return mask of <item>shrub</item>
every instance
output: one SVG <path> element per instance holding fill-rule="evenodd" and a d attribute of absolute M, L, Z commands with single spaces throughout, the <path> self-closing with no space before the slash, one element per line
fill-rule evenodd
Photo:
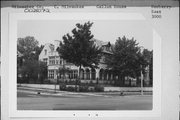
<path fill-rule="evenodd" d="M 64 82 L 62 80 L 61 83 L 64 83 L 67 85 L 74 85 L 78 84 L 76 85 L 80 84 L 80 81 L 78 79 L 77 81 L 74 79 L 68 79 L 64 80 Z"/>
<path fill-rule="evenodd" d="M 94 87 L 89 87 L 89 91 L 92 92 L 94 92 L 94 90 L 95 92 Z"/>
<path fill-rule="evenodd" d="M 75 91 L 75 87 L 69 86 L 65 89 L 68 91 Z"/>
<path fill-rule="evenodd" d="M 65 89 L 67 89 L 65 84 L 61 84 L 60 86 L 60 90 L 65 91 L 67 90 Z"/>
<path fill-rule="evenodd" d="M 91 80 L 90 83 L 81 83 L 78 85 L 85 86 L 93 86 L 97 84 L 95 82 L 94 84 Z"/>
<path fill-rule="evenodd" d="M 17 77 L 17 83 L 23 83 L 23 79 L 21 77 Z"/>
<path fill-rule="evenodd" d="M 97 92 L 103 92 L 104 91 L 104 87 L 101 85 L 96 85 L 94 89 L 96 93 Z"/>
<path fill-rule="evenodd" d="M 48 79 L 44 79 L 43 83 L 45 84 L 49 84 L 50 82 L 50 80 Z"/>
<path fill-rule="evenodd" d="M 91 80 L 89 84 L 89 85 L 93 86 L 91 85 L 94 85 L 93 81 Z"/>
<path fill-rule="evenodd" d="M 88 87 L 89 88 L 86 84 L 85 86 L 79 86 L 79 92 L 88 92 L 89 91 Z"/>
<path fill-rule="evenodd" d="M 66 79 L 65 81 L 66 85 L 68 82 Z"/>

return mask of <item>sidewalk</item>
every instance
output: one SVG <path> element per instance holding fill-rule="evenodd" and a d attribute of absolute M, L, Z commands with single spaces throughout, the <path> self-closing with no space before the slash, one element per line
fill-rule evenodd
<path fill-rule="evenodd" d="M 46 95 L 59 96 L 77 96 L 75 97 L 80 96 L 98 96 L 96 97 L 100 96 L 107 97 L 122 96 L 142 96 L 141 93 L 139 92 L 123 92 L 123 95 L 121 95 L 121 92 L 77 92 L 61 91 L 53 89 L 41 88 L 32 87 L 22 86 L 18 86 L 18 92 L 24 92 L 34 94 Z M 152 93 L 150 92 L 144 92 L 144 95 L 143 96 L 152 95 Z"/>
<path fill-rule="evenodd" d="M 110 97 L 105 95 L 93 93 L 87 92 L 76 92 L 62 91 L 56 90 L 56 91 L 52 89 L 37 88 L 27 87 L 20 86 L 22 87 L 18 87 L 18 92 L 25 92 L 33 94 L 38 94 L 38 93 L 42 95 L 46 95 L 59 96 L 68 96 L 66 95 L 70 96 L 74 96 L 74 94 L 77 98 L 78 95 L 85 96 L 97 96 Z"/>

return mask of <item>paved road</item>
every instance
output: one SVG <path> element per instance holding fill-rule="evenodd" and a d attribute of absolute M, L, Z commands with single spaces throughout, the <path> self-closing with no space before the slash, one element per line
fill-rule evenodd
<path fill-rule="evenodd" d="M 17 93 L 18 99 L 17 106 L 18 110 L 151 110 L 152 108 L 152 97 L 151 95 L 141 96 L 138 95 L 134 96 L 133 95 L 129 96 L 122 96 L 116 95 L 118 96 L 113 95 L 113 96 L 108 95 L 104 95 L 88 94 L 78 94 L 76 93 L 74 94 L 66 92 L 61 93 L 57 94 L 45 94 L 39 95 L 32 92 L 26 91 L 18 91 L 18 95 Z"/>

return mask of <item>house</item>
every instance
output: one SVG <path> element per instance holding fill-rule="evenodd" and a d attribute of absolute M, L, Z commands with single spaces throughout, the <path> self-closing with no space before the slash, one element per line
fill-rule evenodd
<path fill-rule="evenodd" d="M 44 45 L 44 47 L 39 56 L 39 60 L 45 62 L 47 62 L 46 63 L 48 67 L 48 79 L 55 82 L 58 79 L 62 79 L 63 75 L 61 73 L 60 75 L 59 69 L 64 67 L 67 68 L 68 68 L 72 71 L 68 73 L 70 74 L 66 74 L 66 78 L 69 79 L 76 79 L 78 75 L 79 69 L 79 67 L 74 65 L 74 64 L 66 62 L 66 60 L 63 60 L 59 55 L 57 51 L 60 41 L 55 39 L 54 44 L 52 44 L 48 43 Z M 105 59 L 105 55 L 112 54 L 111 50 L 111 46 L 110 42 L 105 42 L 93 38 L 92 40 L 96 46 L 101 47 L 103 50 L 102 55 L 103 53 L 103 55 L 100 61 L 99 68 L 100 69 L 93 69 L 86 67 L 82 67 L 81 72 L 80 79 L 81 77 L 82 82 L 89 82 L 91 81 L 96 82 L 96 80 L 100 80 L 98 81 L 101 82 L 113 80 L 113 75 L 107 69 L 106 70 L 107 66 L 104 61 Z"/>
<path fill-rule="evenodd" d="M 48 80 L 50 80 L 52 82 L 58 82 L 58 80 L 60 80 L 64 79 L 64 75 L 59 72 L 59 69 L 66 68 L 70 69 L 71 71 L 65 74 L 65 79 L 68 80 L 73 80 L 77 79 L 79 71 L 79 67 L 74 65 L 74 64 L 66 62 L 66 60 L 62 59 L 59 55 L 57 51 L 60 41 L 55 39 L 54 44 L 52 44 L 48 43 L 44 45 L 44 47 L 39 56 L 39 60 L 45 62 L 47 62 L 46 63 L 48 67 Z M 102 48 L 102 56 L 100 60 L 99 67 L 98 69 L 92 69 L 88 67 L 82 67 L 81 69 L 81 73 L 80 78 L 82 83 L 89 83 L 91 82 L 96 83 L 113 84 L 119 79 L 111 70 L 107 69 L 107 64 L 106 66 L 105 59 L 106 55 L 111 55 L 112 53 L 112 46 L 110 42 L 105 42 L 93 38 L 92 41 L 94 41 L 94 44 L 99 47 Z M 128 77 L 128 79 L 125 79 L 125 84 L 129 85 L 129 83 L 134 86 L 136 86 L 136 79 Z M 144 82 L 147 84 L 149 84 L 149 72 L 147 68 L 147 74 L 144 75 Z M 131 80 L 131 84 L 130 82 Z"/>

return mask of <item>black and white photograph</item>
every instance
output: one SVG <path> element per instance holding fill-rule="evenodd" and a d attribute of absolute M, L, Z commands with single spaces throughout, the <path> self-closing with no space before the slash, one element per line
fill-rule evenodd
<path fill-rule="evenodd" d="M 94 0 L 90 2 L 82 0 L 81 1 L 73 0 L 63 1 L 3 1 L 1 7 L 1 44 L 0 63 L 1 111 L 0 116 L 2 120 L 61 120 L 101 120 L 99 119 L 107 120 L 111 119 L 116 120 L 179 120 L 179 13 L 179 1 L 175 1 L 169 0 L 165 2 L 152 0 L 148 1 L 137 1 L 127 0 L 127 2 L 121 1 Z"/>
<path fill-rule="evenodd" d="M 152 110 L 153 108 L 153 31 L 148 25 L 146 21 L 107 20 L 19 20 L 17 26 L 17 106 L 17 110 Z"/>

